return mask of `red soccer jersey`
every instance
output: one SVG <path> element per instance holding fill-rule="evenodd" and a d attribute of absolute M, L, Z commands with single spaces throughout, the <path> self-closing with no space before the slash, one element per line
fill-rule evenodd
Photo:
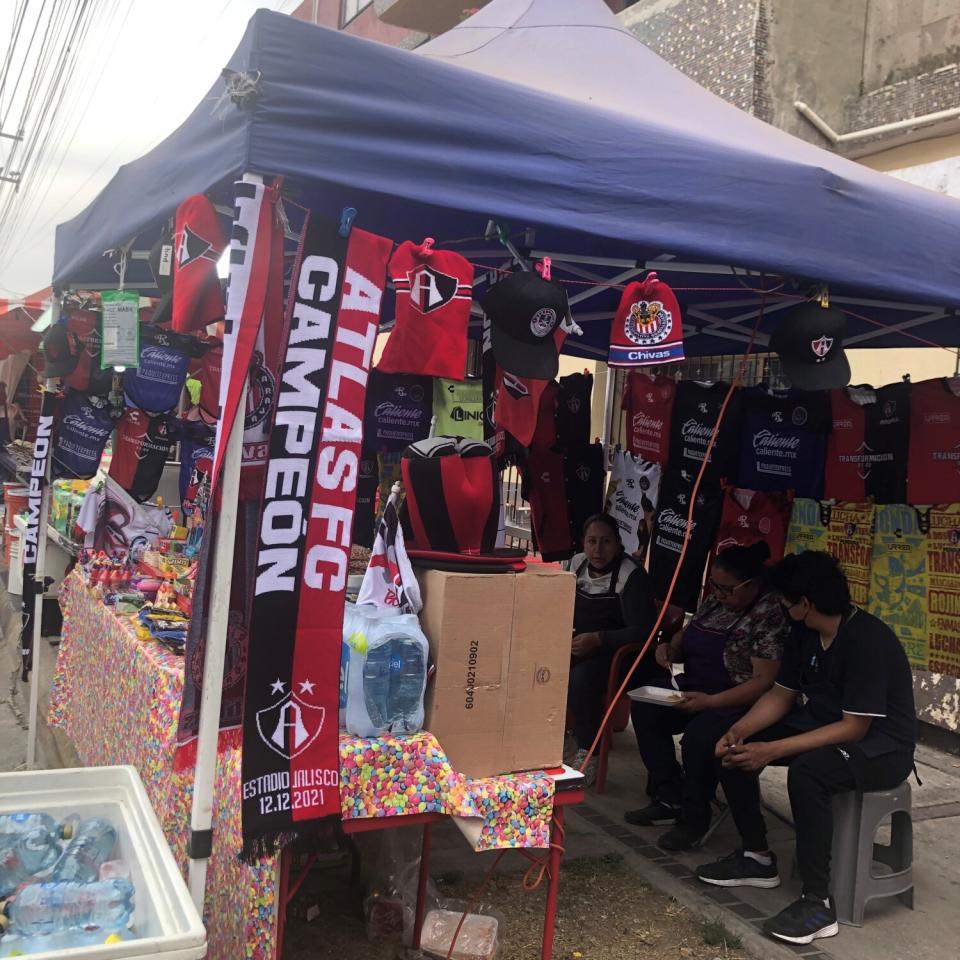
<path fill-rule="evenodd" d="M 627 449 L 636 456 L 666 466 L 669 454 L 671 417 L 677 382 L 670 378 L 661 376 L 652 376 L 631 370 L 624 386 L 622 404 L 626 417 L 626 432 L 625 437 Z"/>
<path fill-rule="evenodd" d="M 875 392 L 868 388 L 835 389 L 830 392 L 832 424 L 827 449 L 824 489 L 824 498 L 830 500 L 861 502 L 865 501 L 865 482 L 867 462 L 864 446 L 866 421 L 865 404 L 875 402 Z"/>
<path fill-rule="evenodd" d="M 783 557 L 794 497 L 792 491 L 759 492 L 729 486 L 725 488 L 721 520 L 713 552 L 714 557 L 728 547 L 735 545 L 749 546 L 762 540 L 768 544 L 772 561 L 778 561 Z"/>
<path fill-rule="evenodd" d="M 914 384 L 911 391 L 911 415 L 907 490 L 909 504 L 932 504 L 960 502 L 960 377 L 951 379 L 939 378 Z"/>

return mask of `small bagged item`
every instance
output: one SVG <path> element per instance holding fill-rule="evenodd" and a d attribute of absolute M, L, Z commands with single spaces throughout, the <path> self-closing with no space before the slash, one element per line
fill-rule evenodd
<path fill-rule="evenodd" d="M 454 960 L 494 960 L 499 954 L 499 921 L 495 916 L 472 913 L 466 914 L 451 953 L 451 944 L 463 916 L 461 910 L 431 909 L 425 917 L 421 940 L 421 950 L 429 957 L 446 958 L 450 957 Z"/>
<path fill-rule="evenodd" d="M 346 673 L 344 687 L 346 691 L 344 721 L 347 732 L 357 736 L 371 737 L 387 733 L 414 733 L 422 729 L 424 718 L 423 700 L 426 683 L 428 643 L 415 614 L 395 614 L 365 606 L 354 606 L 344 619 L 344 641 L 349 649 L 349 656 L 341 671 Z"/>

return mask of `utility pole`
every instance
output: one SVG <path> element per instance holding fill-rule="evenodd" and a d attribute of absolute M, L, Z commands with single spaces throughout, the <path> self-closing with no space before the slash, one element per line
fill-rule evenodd
<path fill-rule="evenodd" d="M 13 183 L 18 191 L 22 175 L 20 172 L 12 172 L 9 174 L 4 174 L 4 168 L 0 166 L 0 182 L 6 182 Z M 23 132 L 22 130 L 15 134 L 6 133 L 0 130 L 0 138 L 6 138 L 18 143 L 23 140 Z"/>

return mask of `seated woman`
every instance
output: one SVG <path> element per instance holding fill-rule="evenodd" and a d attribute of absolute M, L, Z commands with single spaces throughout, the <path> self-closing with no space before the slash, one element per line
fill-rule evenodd
<path fill-rule="evenodd" d="M 617 648 L 629 643 L 645 643 L 656 617 L 656 608 L 648 576 L 643 568 L 623 551 L 618 524 L 609 514 L 596 514 L 584 524 L 584 552 L 573 557 L 570 568 L 577 578 L 571 665 L 568 698 L 568 713 L 573 715 L 576 750 L 568 755 L 568 762 L 579 770 L 598 733 L 605 709 L 604 703 L 611 663 Z M 653 674 L 663 675 L 652 654 L 638 668 L 635 678 L 640 685 Z M 594 756 L 584 772 L 588 786 L 596 779 L 596 760 Z"/>
<path fill-rule="evenodd" d="M 632 721 L 642 759 L 648 772 L 647 793 L 654 802 L 646 808 L 625 812 L 625 821 L 637 826 L 676 825 L 658 840 L 660 847 L 674 851 L 694 848 L 710 826 L 712 800 L 718 783 L 713 754 L 718 728 L 725 731 L 774 685 L 789 627 L 778 597 L 767 589 L 765 561 L 771 556 L 765 541 L 746 547 L 735 545 L 720 552 L 713 563 L 708 584 L 708 595 L 682 634 L 656 649 L 656 662 L 668 668 L 673 663 L 684 663 L 684 673 L 677 678 L 684 697 L 674 706 L 635 701 L 632 705 Z M 682 769 L 677 759 L 673 736 L 682 732 Z"/>

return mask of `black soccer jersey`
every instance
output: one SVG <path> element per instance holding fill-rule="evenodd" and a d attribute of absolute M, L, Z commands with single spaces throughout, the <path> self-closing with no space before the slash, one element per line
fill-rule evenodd
<path fill-rule="evenodd" d="M 671 441 L 669 461 L 671 469 L 686 470 L 696 476 L 705 457 L 709 441 L 729 386 L 724 382 L 704 383 L 693 381 L 681 381 L 677 386 L 671 421 Z M 703 478 L 715 482 L 733 475 L 739 443 L 739 391 L 732 396 L 727 408 L 710 457 L 710 463 Z"/>

